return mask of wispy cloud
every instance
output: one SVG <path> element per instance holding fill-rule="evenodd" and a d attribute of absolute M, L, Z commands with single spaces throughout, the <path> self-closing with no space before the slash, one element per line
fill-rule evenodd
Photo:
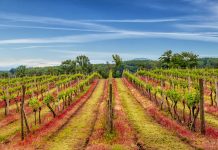
<path fill-rule="evenodd" d="M 136 31 L 120 30 L 120 31 L 116 33 L 86 34 L 82 35 L 62 36 L 58 37 L 40 38 L 34 38 L 18 39 L 0 40 L 0 44 L 35 44 L 56 43 L 82 43 L 99 41 L 108 40 L 122 39 L 131 38 L 131 39 L 138 38 L 160 38 L 177 39 L 186 40 L 203 41 L 214 42 L 218 42 L 218 37 L 214 36 L 214 34 L 218 34 L 216 32 L 206 33 L 201 32 L 199 33 L 178 32 L 144 32 Z"/>
<path fill-rule="evenodd" d="M 115 31 L 108 30 L 104 30 L 92 29 L 88 29 L 74 28 L 58 27 L 52 27 L 40 26 L 36 26 L 28 25 L 30 26 L 24 25 L 16 25 L 4 24 L 0 24 L 0 27 L 9 28 L 17 28 L 32 29 L 36 29 L 51 30 L 57 30 L 72 31 L 80 31 L 84 32 L 82 31 L 87 32 L 113 32 Z"/>
<path fill-rule="evenodd" d="M 189 21 L 187 18 L 187 22 L 182 22 L 173 24 L 173 26 L 184 31 L 189 32 L 205 32 L 201 34 L 204 34 L 208 39 L 208 35 L 210 39 L 211 39 L 210 37 L 217 37 L 218 21 L 217 23 L 218 15 L 218 1 L 214 0 L 184 0 L 182 1 L 187 2 L 190 4 L 195 8 L 199 8 L 198 9 L 200 12 L 200 14 L 196 15 L 189 15 Z M 210 35 L 207 34 L 210 32 Z M 214 40 L 213 38 L 212 42 Z"/>
<path fill-rule="evenodd" d="M 18 46 L 11 48 L 13 49 L 17 50 L 15 49 L 22 49 L 20 50 L 25 49 L 31 49 L 46 48 L 64 48 L 71 47 L 75 46 L 71 44 L 71 45 L 66 44 L 62 45 L 56 45 L 52 44 L 54 45 L 36 45 L 28 46 L 16 47 Z"/>
<path fill-rule="evenodd" d="M 218 23 L 197 23 L 193 24 L 178 24 L 174 25 L 180 28 L 187 29 L 191 30 L 190 29 L 194 30 L 203 29 L 218 29 Z"/>
<path fill-rule="evenodd" d="M 0 18 L 6 20 L 20 22 L 27 22 L 43 24 L 50 25 L 54 25 L 75 27 L 93 30 L 103 31 L 108 30 L 112 30 L 114 29 L 109 26 L 93 23 L 87 22 L 83 22 L 78 20 L 74 20 L 59 18 L 48 17 L 38 16 L 32 16 L 28 15 L 18 14 L 5 13 L 1 12 L 0 14 Z"/>
<path fill-rule="evenodd" d="M 174 22 L 183 20 L 180 18 L 166 18 L 164 19 L 118 19 L 120 20 L 114 19 L 109 19 L 105 20 L 107 19 L 101 20 L 83 20 L 81 21 L 92 22 L 107 22 L 111 23 L 109 22 L 116 23 L 155 23 L 170 22 Z"/>
<path fill-rule="evenodd" d="M 33 44 L 42 43 L 40 44 L 47 43 L 81 43 L 97 41 L 107 40 L 114 39 L 119 39 L 126 38 L 131 35 L 127 35 L 122 33 L 110 33 L 106 34 L 89 34 L 81 35 L 63 36 L 58 37 L 40 38 L 33 38 L 19 39 L 1 40 L 0 39 L 0 44 Z"/>

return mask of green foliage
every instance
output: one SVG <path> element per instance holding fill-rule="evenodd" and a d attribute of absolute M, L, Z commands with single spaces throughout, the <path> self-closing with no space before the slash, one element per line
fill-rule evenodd
<path fill-rule="evenodd" d="M 151 89 L 152 91 L 152 87 L 153 88 L 151 84 L 146 84 L 146 90 L 150 91 Z"/>
<path fill-rule="evenodd" d="M 115 64 L 108 64 L 110 63 L 102 64 L 91 64 L 88 57 L 83 55 L 79 56 L 73 60 L 64 60 L 60 66 L 46 67 L 35 67 L 27 68 L 24 66 L 20 66 L 17 68 L 13 68 L 8 72 L 0 72 L 0 77 L 4 78 L 12 75 L 16 75 L 18 77 L 30 76 L 37 75 L 35 76 L 46 75 L 52 75 L 69 74 L 73 74 L 77 72 L 85 73 L 86 74 L 92 72 L 92 71 L 100 73 L 104 78 L 108 78 L 109 70 L 113 68 L 114 72 L 112 73 L 116 76 L 121 76 L 123 70 L 127 69 L 134 73 L 139 69 L 153 69 L 162 67 L 163 68 L 192 68 L 196 67 L 201 68 L 218 68 L 218 58 L 198 58 L 198 55 L 188 52 L 177 53 L 173 54 L 172 50 L 167 50 L 159 59 L 159 61 L 155 60 L 143 59 L 135 59 L 126 61 L 122 61 L 121 57 L 117 55 L 113 55 L 114 60 Z"/>
<path fill-rule="evenodd" d="M 76 61 L 72 60 L 66 60 L 62 62 L 60 66 L 61 69 L 63 73 L 68 74 L 75 73 L 76 71 Z"/>
<path fill-rule="evenodd" d="M 184 89 L 188 88 L 188 83 L 186 82 L 181 81 L 180 83 L 179 83 L 182 88 Z"/>
<path fill-rule="evenodd" d="M 0 98 L 3 100 L 7 100 L 8 97 L 5 95 L 4 95 Z"/>
<path fill-rule="evenodd" d="M 109 72 L 109 78 L 113 78 L 113 73 L 111 69 Z"/>
<path fill-rule="evenodd" d="M 212 85 L 210 88 L 210 90 L 214 92 L 215 93 L 216 93 L 216 89 L 215 85 Z"/>
<path fill-rule="evenodd" d="M 108 78 L 109 72 L 109 70 L 112 68 L 108 66 L 110 66 L 110 64 L 93 64 L 93 71 L 97 72 L 103 76 L 103 78 Z"/>
<path fill-rule="evenodd" d="M 198 92 L 193 94 L 191 93 L 186 94 L 186 98 L 187 104 L 189 107 L 192 107 L 198 104 L 200 100 L 200 96 Z"/>
<path fill-rule="evenodd" d="M 85 79 L 80 82 L 74 87 L 70 88 L 63 92 L 60 92 L 58 96 L 59 99 L 62 99 L 66 97 L 72 95 L 70 94 L 78 93 L 76 92 L 80 89 L 84 89 L 86 85 L 91 83 L 94 79 L 98 78 L 102 78 L 100 74 L 96 72 L 93 73 L 85 78 Z"/>
<path fill-rule="evenodd" d="M 43 100 L 43 101 L 45 104 L 49 104 L 49 103 L 54 101 L 54 97 L 52 95 L 48 94 Z"/>
<path fill-rule="evenodd" d="M 5 71 L 1 72 L 0 70 L 0 78 L 8 78 L 9 76 L 9 72 Z"/>
<path fill-rule="evenodd" d="M 29 100 L 29 105 L 33 110 L 37 110 L 41 105 L 38 99 L 34 98 L 33 98 Z"/>
<path fill-rule="evenodd" d="M 170 50 L 169 50 L 165 52 L 164 53 L 159 59 L 162 65 L 162 68 L 192 68 L 196 67 L 198 63 L 197 64 L 198 59 L 198 55 L 195 54 L 190 52 L 184 52 L 172 54 L 174 53 Z"/>
<path fill-rule="evenodd" d="M 26 66 L 22 65 L 18 67 L 17 67 L 15 72 L 16 76 L 20 77 L 24 77 L 26 74 L 26 70 L 27 70 Z"/>
<path fill-rule="evenodd" d="M 172 59 L 173 53 L 172 55 L 172 50 L 169 50 L 165 52 L 164 53 L 159 59 L 161 63 L 163 68 L 170 68 L 172 64 Z"/>
<path fill-rule="evenodd" d="M 15 98 L 16 96 L 13 94 L 9 96 L 9 98 L 10 100 Z"/>
<path fill-rule="evenodd" d="M 30 91 L 29 89 L 28 92 L 27 90 L 25 94 L 27 95 L 31 95 L 32 93 L 31 89 Z"/>
<path fill-rule="evenodd" d="M 60 92 L 58 95 L 58 99 L 61 99 L 59 100 L 64 99 L 65 95 L 65 92 Z"/>
<path fill-rule="evenodd" d="M 182 97 L 177 91 L 173 90 L 168 90 L 166 93 L 167 96 L 171 99 L 173 103 L 176 103 L 181 100 Z"/>
<path fill-rule="evenodd" d="M 198 68 L 218 68 L 218 58 L 199 58 L 198 61 Z"/>
<path fill-rule="evenodd" d="M 158 94 L 163 95 L 164 93 L 163 89 L 160 88 L 162 87 L 157 87 L 157 93 L 160 93 Z"/>
<path fill-rule="evenodd" d="M 77 56 L 75 61 L 76 61 L 77 66 L 76 71 L 79 72 L 84 73 L 88 73 L 92 72 L 92 63 L 91 65 L 90 61 L 88 57 L 84 55 L 79 55 L 81 56 Z"/>
<path fill-rule="evenodd" d="M 0 89 L 0 96 L 4 94 L 3 90 Z"/>
<path fill-rule="evenodd" d="M 122 60 L 120 56 L 116 54 L 114 55 L 112 55 L 113 61 L 115 64 L 115 66 L 113 70 L 113 76 L 116 77 L 121 77 L 123 69 L 121 65 L 122 65 Z"/>

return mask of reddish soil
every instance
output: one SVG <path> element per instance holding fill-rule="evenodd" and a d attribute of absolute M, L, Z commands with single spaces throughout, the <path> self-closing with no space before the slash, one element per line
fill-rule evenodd
<path fill-rule="evenodd" d="M 16 113 L 16 110 L 11 110 L 10 114 L 5 117 L 5 118 L 0 121 L 0 128 L 1 128 L 7 125 L 16 121 L 20 119 L 20 113 Z M 25 112 L 27 116 L 32 113 L 32 109 L 30 107 L 26 106 L 25 107 Z"/>
<path fill-rule="evenodd" d="M 103 143 L 104 141 L 104 135 L 106 132 L 106 128 L 104 124 L 100 124 L 102 125 L 101 127 L 97 127 L 97 123 L 102 123 L 101 121 L 102 118 L 105 122 L 106 124 L 106 114 L 107 112 L 105 106 L 104 108 L 104 104 L 107 102 L 108 94 L 108 79 L 105 83 L 104 91 L 103 95 L 101 99 L 98 107 L 99 107 L 96 117 L 95 124 L 94 122 L 93 130 L 87 142 L 86 148 L 87 150 L 102 149 L 107 149 Z"/>
<path fill-rule="evenodd" d="M 117 133 L 115 142 L 122 145 L 127 148 L 130 149 L 134 150 L 138 149 L 137 144 L 137 137 L 136 133 L 130 125 L 129 123 L 126 115 L 121 104 L 121 101 L 119 93 L 118 94 L 117 84 L 115 80 L 113 80 L 114 99 L 115 101 L 114 114 L 115 116 L 113 124 L 114 123 L 115 132 Z"/>
<path fill-rule="evenodd" d="M 205 105 L 205 112 L 209 113 L 217 117 L 218 117 L 218 107 L 216 106 L 212 106 L 207 103 Z"/>

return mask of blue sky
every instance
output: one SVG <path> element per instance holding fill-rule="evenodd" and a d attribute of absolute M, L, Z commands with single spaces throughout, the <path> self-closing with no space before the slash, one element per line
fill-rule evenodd
<path fill-rule="evenodd" d="M 8 69 L 23 64 L 29 66 L 39 66 L 58 65 L 64 60 L 74 58 L 81 54 L 88 55 L 93 63 L 104 63 L 111 60 L 111 55 L 117 53 L 125 60 L 136 58 L 143 58 L 158 59 L 161 54 L 166 50 L 171 49 L 176 52 L 184 51 L 191 51 L 200 55 L 200 57 L 218 57 L 218 0 L 120 0 L 0 0 L 0 70 Z"/>

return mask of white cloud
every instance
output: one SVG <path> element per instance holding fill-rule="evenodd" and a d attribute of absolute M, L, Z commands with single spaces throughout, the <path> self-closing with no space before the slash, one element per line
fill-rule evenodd
<path fill-rule="evenodd" d="M 126 38 L 127 36 L 125 34 L 119 33 L 115 33 L 113 34 L 89 34 L 81 35 L 63 36 L 58 37 L 40 38 L 34 38 L 18 39 L 2 40 L 1 39 L 0 44 L 28 44 L 45 43 L 83 43 L 87 42 L 98 41 L 114 39 Z"/>
<path fill-rule="evenodd" d="M 33 16 L 20 14 L 4 13 L 1 12 L 0 14 L 0 18 L 6 20 L 14 21 L 19 22 L 26 22 L 37 23 L 41 24 L 65 26 L 76 27 L 80 29 L 88 29 L 92 30 L 103 31 L 108 30 L 106 31 L 113 30 L 113 28 L 109 26 L 93 23 L 80 21 L 78 20 L 74 20 L 58 18 L 49 17 L 37 16 Z"/>
<path fill-rule="evenodd" d="M 30 25 L 32 26 L 22 25 L 16 25 L 4 24 L 0 24 L 0 27 L 7 28 L 17 28 L 32 29 L 36 29 L 51 30 L 56 30 L 71 31 L 77 31 L 92 32 L 113 32 L 113 30 L 106 30 L 92 29 L 88 29 L 74 28 L 58 27 L 54 27 L 38 26 L 34 26 Z"/>
<path fill-rule="evenodd" d="M 43 44 L 48 43 L 46 44 L 57 43 L 82 43 L 99 41 L 108 40 L 122 39 L 131 38 L 131 39 L 138 38 L 160 38 L 177 39 L 186 40 L 203 41 L 214 42 L 218 42 L 218 37 L 215 37 L 213 32 L 209 33 L 197 33 L 177 32 L 144 32 L 136 31 L 120 30 L 120 31 L 116 33 L 112 33 L 92 34 L 85 34 L 81 35 L 63 36 L 58 37 L 40 38 L 34 38 L 18 39 L 0 40 L 0 44 L 2 45 L 7 44 Z"/>
<path fill-rule="evenodd" d="M 204 23 L 190 24 L 177 24 L 174 26 L 180 27 L 178 28 L 186 29 L 190 30 L 190 29 L 194 30 L 199 29 L 218 29 L 218 23 L 214 22 L 216 23 Z"/>
<path fill-rule="evenodd" d="M 197 20 L 199 21 L 202 17 L 196 16 L 191 19 L 187 17 L 169 18 L 161 19 L 136 19 L 106 20 L 71 20 L 59 18 L 46 17 L 38 16 L 34 16 L 15 14 L 10 14 L 0 13 L 0 18 L 2 19 L 19 22 L 27 22 L 44 24 L 49 25 L 58 25 L 58 26 L 62 25 L 66 27 L 51 27 L 34 25 L 12 25 L 0 24 L 0 27 L 30 28 L 31 29 L 35 28 L 37 29 L 60 30 L 84 31 L 91 31 L 97 33 L 90 34 L 85 34 L 65 36 L 44 38 L 23 38 L 14 39 L 0 40 L 0 44 L 33 44 L 56 43 L 82 43 L 98 41 L 107 40 L 120 39 L 133 38 L 142 38 L 146 37 L 157 38 L 165 38 L 174 39 L 191 40 L 204 41 L 217 42 L 218 40 L 217 38 L 211 35 L 206 34 L 202 33 L 177 32 L 153 32 L 124 30 L 115 28 L 107 25 L 103 25 L 95 22 L 102 22 L 133 23 L 145 23 L 166 22 L 189 21 L 193 20 Z M 183 29 L 188 29 L 184 27 L 187 25 L 170 24 L 180 28 L 183 26 Z M 206 2 L 202 0 L 196 4 L 196 2 L 193 2 L 196 6 Z M 216 27 L 211 25 L 211 29 Z M 205 25 L 200 27 L 206 27 Z M 103 32 L 99 34 L 98 32 Z M 191 31 L 190 30 L 185 31 Z"/>
<path fill-rule="evenodd" d="M 20 50 L 25 49 L 31 49 L 46 48 L 62 48 L 69 47 L 73 47 L 72 43 L 71 45 L 63 44 L 65 45 L 34 45 L 30 46 L 18 47 L 17 46 L 12 48 L 13 49 L 22 49 Z"/>
<path fill-rule="evenodd" d="M 179 18 L 168 18 L 164 19 L 118 19 L 120 20 L 113 19 L 109 20 L 111 19 L 103 20 L 85 20 L 83 21 L 90 22 L 107 22 L 112 23 L 110 22 L 115 23 L 155 23 L 168 22 L 172 22 L 181 21 L 181 19 Z"/>

